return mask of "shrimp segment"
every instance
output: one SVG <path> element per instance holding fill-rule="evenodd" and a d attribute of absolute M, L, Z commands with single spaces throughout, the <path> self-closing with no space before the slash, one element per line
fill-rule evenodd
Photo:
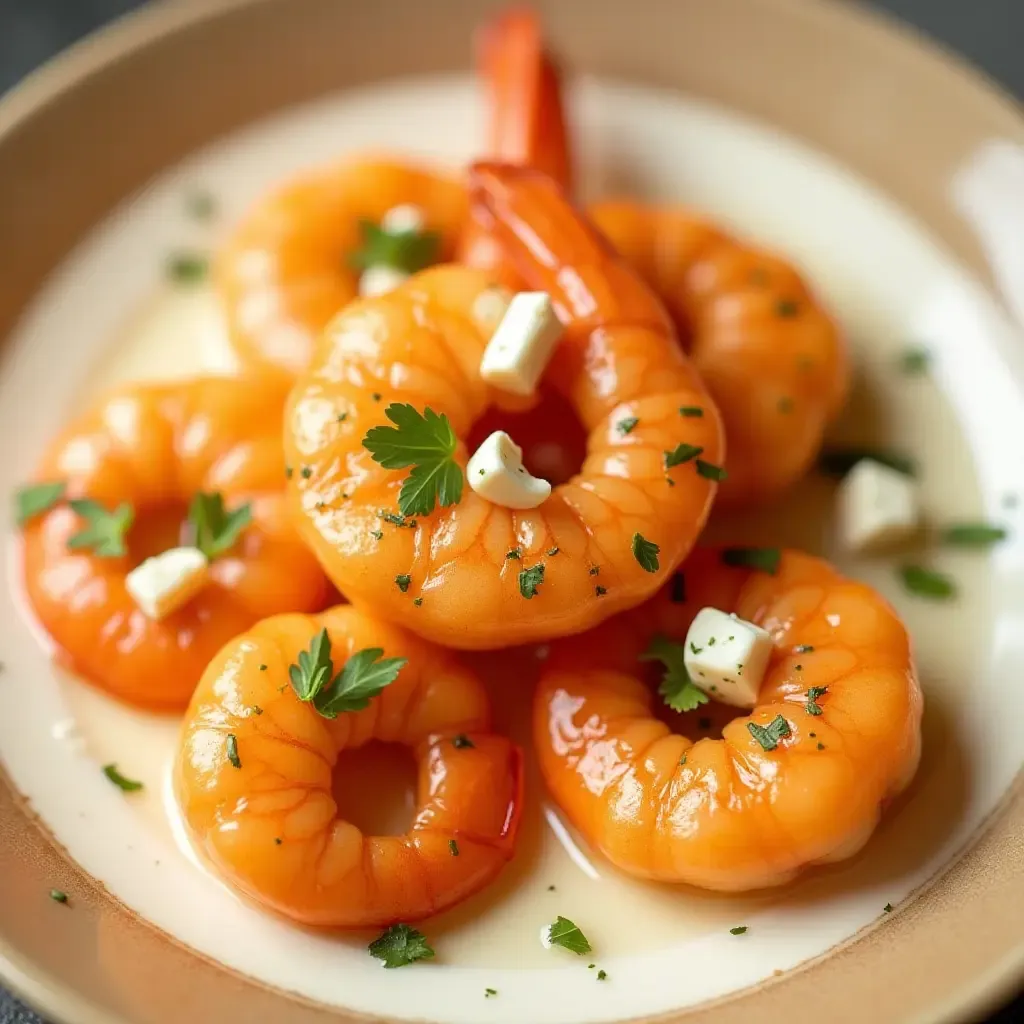
<path fill-rule="evenodd" d="M 456 904 L 492 881 L 513 854 L 522 801 L 521 757 L 517 747 L 489 730 L 490 711 L 485 691 L 475 676 L 444 652 L 345 605 L 316 616 L 286 615 L 265 620 L 224 647 L 210 663 L 195 693 L 186 718 L 176 769 L 176 790 L 183 815 L 198 848 L 236 889 L 292 920 L 308 925 L 351 928 L 418 920 Z M 375 739 L 412 748 L 418 761 L 418 807 L 410 830 L 402 836 L 366 836 L 354 825 L 339 818 L 332 790 L 332 772 L 340 752 Z M 364 709 L 328 719 L 298 699 L 289 684 L 289 668 L 323 626 L 329 631 L 335 668 L 355 652 L 377 646 L 387 656 L 409 659 L 395 680 Z"/>
<path fill-rule="evenodd" d="M 722 566 L 717 551 L 702 550 L 685 563 L 686 601 L 674 604 L 672 587 L 644 606 L 590 634 L 555 644 L 534 703 L 534 736 L 544 778 L 555 799 L 587 839 L 623 871 L 646 878 L 732 891 L 784 884 L 806 865 L 850 857 L 869 839 L 885 802 L 908 785 L 919 762 L 922 699 L 905 627 L 885 601 L 865 585 L 843 578 L 825 561 L 787 550 L 775 576 Z M 653 714 L 654 692 L 638 678 L 638 656 L 657 633 L 681 643 L 695 614 L 703 606 L 713 606 L 759 624 L 773 635 L 775 649 L 754 711 L 725 725 L 721 739 L 693 739 L 675 733 Z M 781 714 L 789 729 L 769 750 L 748 729 L 749 722 L 766 728 Z"/>
<path fill-rule="evenodd" d="M 87 549 L 69 550 L 68 540 L 83 527 L 83 520 L 64 503 L 27 524 L 24 531 L 24 578 L 28 597 L 41 623 L 72 667 L 113 695 L 143 707 L 184 709 L 206 664 L 223 643 L 265 615 L 294 610 L 316 610 L 326 601 L 327 580 L 288 522 L 283 502 L 284 468 L 278 412 L 284 405 L 284 389 L 271 382 L 209 377 L 165 385 L 134 385 L 118 390 L 65 429 L 42 460 L 37 479 L 66 482 L 68 498 L 89 498 L 111 509 L 125 501 L 133 506 L 136 518 L 127 537 L 127 555 L 106 558 Z M 229 510 L 251 502 L 252 521 L 231 549 L 211 562 L 211 582 L 188 604 L 159 621 L 151 621 L 136 606 L 124 584 L 129 570 L 146 558 L 181 543 L 182 519 L 196 492 L 219 492 Z"/>
<path fill-rule="evenodd" d="M 387 296 L 352 303 L 331 324 L 310 372 L 296 383 L 286 418 L 286 451 L 297 467 L 289 489 L 302 534 L 346 596 L 432 640 L 463 649 L 488 649 L 579 632 L 649 597 L 690 550 L 707 517 L 716 486 L 691 457 L 670 467 L 666 454 L 688 444 L 712 465 L 722 461 L 722 433 L 716 409 L 676 342 L 664 310 L 644 285 L 570 206 L 550 179 L 534 171 L 492 165 L 478 169 L 475 188 L 484 208 L 529 286 L 550 290 L 567 331 L 547 374 L 549 384 L 566 396 L 589 435 L 583 469 L 534 510 L 516 511 L 488 503 L 466 486 L 460 502 L 405 524 L 394 515 L 404 474 L 382 469 L 362 445 L 369 428 L 387 423 L 384 410 L 395 401 L 446 415 L 461 440 L 492 403 L 493 394 L 479 376 L 480 359 L 491 333 L 495 290 L 486 272 L 451 266 L 424 271 Z M 635 534 L 660 547 L 656 565 L 643 567 L 633 549 Z M 460 440 L 455 459 L 464 471 L 468 453 Z M 698 408 L 701 416 L 682 416 L 679 408 Z"/>
<path fill-rule="evenodd" d="M 780 258 L 745 245 L 685 211 L 627 201 L 601 201 L 588 209 L 596 224 L 664 300 L 687 342 L 693 359 L 721 411 L 729 446 L 728 477 L 722 488 L 722 500 L 733 505 L 750 502 L 777 494 L 806 473 L 821 445 L 825 428 L 840 410 L 848 388 L 850 371 L 844 342 L 837 326 L 793 267 Z"/>

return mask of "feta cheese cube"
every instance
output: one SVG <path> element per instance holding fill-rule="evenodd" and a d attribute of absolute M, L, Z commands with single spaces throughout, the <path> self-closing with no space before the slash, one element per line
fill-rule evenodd
<path fill-rule="evenodd" d="M 400 204 L 388 210 L 381 219 L 380 227 L 385 233 L 393 235 L 412 233 L 422 233 L 426 226 L 426 219 L 423 209 L 413 204 Z"/>
<path fill-rule="evenodd" d="M 758 694 L 773 648 L 772 636 L 759 626 L 717 609 L 708 607 L 700 610 L 692 622 L 685 641 L 684 664 L 692 682 L 712 699 L 738 707 L 751 708 L 757 704 Z"/>
<path fill-rule="evenodd" d="M 842 543 L 848 550 L 861 552 L 882 550 L 898 544 L 913 535 L 918 530 L 919 516 L 915 485 L 910 477 L 871 459 L 863 459 L 843 478 L 839 489 L 838 504 L 839 520 Z"/>
<path fill-rule="evenodd" d="M 548 481 L 533 477 L 524 467 L 522 461 L 522 450 L 505 431 L 496 431 L 488 436 L 469 460 L 466 472 L 471 488 L 484 499 L 494 504 L 513 509 L 530 509 L 538 507 L 548 498 L 552 488 Z"/>
<path fill-rule="evenodd" d="M 359 284 L 359 293 L 361 297 L 373 298 L 389 293 L 406 281 L 410 276 L 406 271 L 384 264 L 376 264 L 367 268 L 360 277 Z"/>
<path fill-rule="evenodd" d="M 125 582 L 128 593 L 146 616 L 157 621 L 182 607 L 198 594 L 208 582 L 209 570 L 208 560 L 201 551 L 193 547 L 177 547 L 145 560 L 128 574 Z"/>
<path fill-rule="evenodd" d="M 481 379 L 497 388 L 518 395 L 532 395 L 563 332 L 562 324 L 555 315 L 550 296 L 544 292 L 520 292 L 513 296 L 503 317 L 485 349 L 480 366 Z"/>

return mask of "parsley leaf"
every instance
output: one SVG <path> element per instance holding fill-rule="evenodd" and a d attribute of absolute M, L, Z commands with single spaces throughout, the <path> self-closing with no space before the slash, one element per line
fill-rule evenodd
<path fill-rule="evenodd" d="M 729 929 L 730 933 L 735 936 L 741 935 L 746 933 L 748 929 L 748 926 L 736 926 Z"/>
<path fill-rule="evenodd" d="M 570 920 L 559 915 L 555 922 L 549 926 L 549 940 L 552 945 L 558 945 L 578 955 L 584 955 L 590 952 L 592 948 L 588 940 L 576 924 Z"/>
<path fill-rule="evenodd" d="M 620 420 L 616 423 L 616 427 L 619 433 L 624 436 L 629 434 L 639 423 L 639 418 L 635 416 L 628 416 Z"/>
<path fill-rule="evenodd" d="M 946 527 L 941 534 L 941 541 L 946 545 L 958 547 L 987 547 L 995 544 L 1007 538 L 1008 531 L 1002 527 L 986 523 L 959 523 Z"/>
<path fill-rule="evenodd" d="M 229 550 L 252 519 L 251 503 L 245 503 L 230 512 L 226 511 L 222 495 L 218 492 L 207 493 L 198 492 L 193 497 L 189 507 L 188 519 L 193 535 L 195 545 L 210 561 Z"/>
<path fill-rule="evenodd" d="M 698 475 L 704 478 L 717 482 L 723 482 L 727 477 L 727 472 L 724 468 L 698 458 L 696 461 L 696 467 Z"/>
<path fill-rule="evenodd" d="M 226 740 L 226 747 L 228 760 L 235 769 L 240 769 L 242 766 L 238 751 L 238 744 L 236 734 L 228 734 Z"/>
<path fill-rule="evenodd" d="M 387 469 L 412 468 L 400 491 L 399 508 L 402 516 L 426 515 L 433 511 L 436 501 L 444 508 L 458 503 L 462 497 L 463 481 L 462 469 L 454 460 L 457 438 L 446 416 L 427 407 L 422 414 L 411 405 L 403 403 L 391 403 L 384 412 L 396 427 L 376 426 L 367 431 L 362 443 L 374 460 Z"/>
<path fill-rule="evenodd" d="M 808 689 L 805 711 L 812 716 L 818 716 L 822 714 L 822 707 L 817 703 L 817 699 L 827 693 L 829 687 L 825 686 L 813 686 Z"/>
<path fill-rule="evenodd" d="M 689 444 L 681 443 L 673 451 L 664 451 L 664 463 L 665 469 L 669 469 L 675 466 L 689 461 L 695 458 L 703 452 L 703 447 Z"/>
<path fill-rule="evenodd" d="M 791 728 L 787 720 L 780 714 L 765 727 L 753 722 L 748 722 L 748 730 L 765 751 L 771 751 L 777 748 L 780 739 L 787 737 L 791 734 Z"/>
<path fill-rule="evenodd" d="M 367 946 L 370 955 L 383 961 L 385 968 L 395 968 L 407 965 L 419 960 L 432 959 L 436 954 L 422 933 L 406 924 L 400 923 L 391 926 Z"/>
<path fill-rule="evenodd" d="M 382 648 L 367 648 L 351 655 L 338 675 L 314 697 L 314 707 L 324 717 L 334 719 L 340 713 L 362 710 L 368 706 L 371 699 L 378 695 L 395 680 L 408 659 L 401 657 L 384 659 Z"/>
<path fill-rule="evenodd" d="M 703 407 L 698 406 L 683 406 L 679 408 L 679 412 L 682 417 L 687 418 L 702 417 L 704 413 Z"/>
<path fill-rule="evenodd" d="M 331 657 L 331 643 L 325 627 L 313 637 L 308 651 L 301 651 L 298 655 L 297 664 L 290 665 L 289 670 L 290 684 L 301 701 L 312 701 L 321 691 L 333 674 L 333 665 Z"/>
<path fill-rule="evenodd" d="M 955 582 L 947 576 L 917 565 L 905 565 L 898 569 L 901 580 L 908 591 L 916 595 L 933 599 L 945 599 L 954 597 L 958 591 Z"/>
<path fill-rule="evenodd" d="M 658 557 L 660 550 L 659 545 L 644 538 L 641 533 L 637 532 L 633 534 L 631 545 L 633 554 L 637 561 L 644 570 L 650 573 L 657 572 L 660 566 Z"/>
<path fill-rule="evenodd" d="M 665 668 L 665 673 L 659 687 L 659 694 L 664 697 L 666 704 L 676 712 L 685 712 L 693 710 L 709 701 L 708 696 L 691 681 L 684 660 L 684 645 L 671 641 L 659 634 L 652 639 L 645 652 L 638 657 L 642 661 L 661 661 Z"/>
<path fill-rule="evenodd" d="M 139 781 L 128 778 L 121 774 L 115 763 L 104 765 L 102 770 L 107 779 L 119 788 L 124 792 L 133 792 L 138 791 L 144 788 L 143 783 Z"/>
<path fill-rule="evenodd" d="M 782 555 L 781 549 L 775 548 L 734 547 L 722 549 L 721 557 L 722 563 L 730 567 L 745 568 L 760 571 L 772 575 L 777 574 Z"/>
<path fill-rule="evenodd" d="M 545 566 L 543 562 L 531 567 L 525 568 L 518 574 L 519 587 L 521 595 L 528 600 L 535 596 L 539 587 L 544 582 Z"/>
<path fill-rule="evenodd" d="M 90 499 L 75 499 L 68 502 L 73 511 L 84 518 L 87 525 L 68 539 L 67 546 L 71 550 L 90 549 L 100 557 L 113 557 L 126 554 L 125 537 L 134 519 L 134 509 L 129 503 L 122 503 L 111 512 L 97 502 Z"/>
<path fill-rule="evenodd" d="M 399 232 L 388 232 L 372 221 L 364 218 L 359 221 L 359 228 L 362 236 L 361 248 L 350 254 L 349 263 L 353 268 L 364 270 L 372 266 L 388 266 L 412 274 L 437 262 L 440 252 L 441 237 L 437 232 L 411 230 Z"/>
<path fill-rule="evenodd" d="M 56 481 L 27 486 L 18 490 L 15 495 L 16 518 L 19 525 L 23 525 L 37 515 L 47 511 L 62 499 L 66 490 L 66 484 L 61 481 Z"/>

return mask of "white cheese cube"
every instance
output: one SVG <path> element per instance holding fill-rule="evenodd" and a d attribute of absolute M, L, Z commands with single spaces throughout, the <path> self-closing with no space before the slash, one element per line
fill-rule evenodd
<path fill-rule="evenodd" d="M 838 504 L 839 520 L 842 543 L 848 550 L 861 552 L 882 550 L 904 541 L 918 531 L 919 513 L 914 482 L 910 477 L 878 462 L 863 458 L 843 479 L 839 487 Z"/>
<path fill-rule="evenodd" d="M 519 395 L 529 395 L 534 392 L 563 332 L 563 327 L 554 312 L 550 296 L 545 292 L 520 292 L 513 296 L 503 317 L 485 349 L 479 369 L 483 380 L 499 389 Z"/>
<path fill-rule="evenodd" d="M 422 233 L 426 225 L 425 213 L 420 207 L 413 204 L 400 204 L 388 210 L 381 219 L 380 227 L 385 233 L 393 235 L 411 233 Z"/>
<path fill-rule="evenodd" d="M 406 271 L 384 264 L 376 264 L 367 268 L 360 277 L 359 284 L 359 293 L 361 297 L 373 298 L 389 293 L 406 281 L 410 276 Z"/>
<path fill-rule="evenodd" d="M 209 566 L 206 556 L 195 547 L 177 547 L 145 560 L 128 574 L 125 582 L 127 591 L 141 611 L 149 618 L 157 621 L 182 607 L 198 594 L 208 582 Z"/>
<path fill-rule="evenodd" d="M 552 488 L 548 481 L 534 477 L 524 468 L 522 460 L 522 450 L 505 431 L 496 431 L 488 436 L 469 460 L 466 472 L 471 488 L 484 499 L 496 505 L 520 510 L 536 508 L 548 498 Z"/>
<path fill-rule="evenodd" d="M 692 682 L 712 699 L 737 707 L 752 708 L 757 704 L 758 694 L 773 648 L 772 636 L 761 627 L 714 608 L 707 607 L 700 610 L 692 622 L 685 641 L 684 663 Z"/>

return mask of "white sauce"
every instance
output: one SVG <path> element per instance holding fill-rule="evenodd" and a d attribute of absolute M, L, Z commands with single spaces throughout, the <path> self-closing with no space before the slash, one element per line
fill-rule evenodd
<path fill-rule="evenodd" d="M 647 196 L 684 199 L 804 263 L 849 330 L 862 378 L 850 415 L 850 440 L 869 441 L 855 427 L 859 409 L 888 442 L 915 453 L 923 465 L 920 495 L 928 519 L 994 518 L 1014 526 L 1014 537 L 991 555 L 936 553 L 933 562 L 961 582 L 962 600 L 938 606 L 905 595 L 895 584 L 891 559 L 837 561 L 890 596 L 914 631 L 928 703 L 925 756 L 917 786 L 858 859 L 764 896 L 728 897 L 631 881 L 613 871 L 573 836 L 530 778 L 531 804 L 518 858 L 495 887 L 425 928 L 439 955 L 435 964 L 384 974 L 365 952 L 366 937 L 340 938 L 299 931 L 239 901 L 178 846 L 173 811 L 163 800 L 179 723 L 122 707 L 53 668 L 5 593 L 0 628 L 5 674 L 0 680 L 0 753 L 15 782 L 66 848 L 121 899 L 180 940 L 268 983 L 360 1011 L 445 1021 L 600 1021 L 663 1012 L 737 989 L 820 953 L 877 918 L 949 861 L 1003 794 L 1024 753 L 1024 692 L 1015 682 L 1024 639 L 1019 585 L 1021 511 L 1000 507 L 1004 493 L 1024 494 L 1024 479 L 1013 443 L 1024 434 L 1020 340 L 988 298 L 906 216 L 830 162 L 777 134 L 696 102 L 585 80 L 572 95 L 590 194 L 625 185 Z M 162 277 L 166 252 L 183 244 L 206 246 L 269 184 L 304 165 L 336 156 L 337 139 L 354 148 L 379 144 L 455 162 L 472 155 L 482 134 L 474 92 L 461 79 L 402 83 L 326 100 L 246 130 L 169 171 L 92 233 L 52 278 L 5 351 L 0 369 L 0 434 L 25 440 L 0 467 L 5 493 L 27 476 L 45 441 L 67 414 L 114 380 L 168 377 L 231 366 L 216 305 L 208 289 L 168 288 Z M 717 526 L 723 536 L 831 550 L 830 488 L 813 480 L 753 522 Z M 500 724 L 525 739 L 526 700 L 507 700 L 542 660 L 527 650 L 519 658 L 476 656 L 496 679 Z M 544 949 L 536 937 L 559 914 L 576 920 L 595 946 L 592 959 Z M 935 355 L 931 377 L 908 380 L 892 370 L 893 357 L 910 341 L 927 343 Z M 402 767 L 370 750 L 361 767 L 400 792 L 377 817 L 402 818 Z M 212 228 L 197 228 L 184 213 L 184 195 L 197 183 L 217 196 L 222 215 Z M 147 788 L 126 798 L 104 779 L 98 766 L 111 761 Z M 727 933 L 736 923 L 750 926 L 742 942 Z M 609 971 L 598 984 L 590 960 Z"/>

